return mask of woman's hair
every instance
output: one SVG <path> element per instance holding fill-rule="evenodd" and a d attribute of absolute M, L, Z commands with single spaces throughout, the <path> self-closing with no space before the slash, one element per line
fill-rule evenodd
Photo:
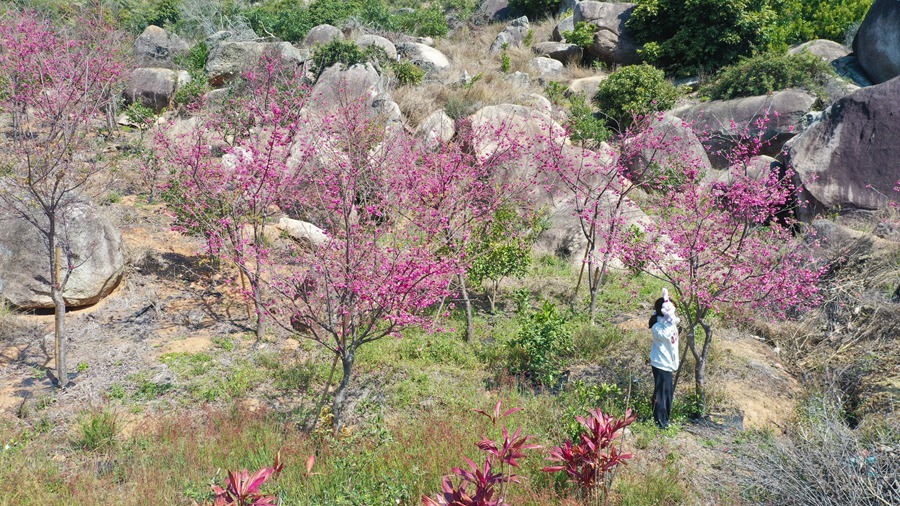
<path fill-rule="evenodd" d="M 648 328 L 652 328 L 656 324 L 657 320 L 662 314 L 662 309 L 664 302 L 665 302 L 663 298 L 659 298 L 655 301 L 654 305 L 655 313 L 650 317 L 649 321 Z"/>

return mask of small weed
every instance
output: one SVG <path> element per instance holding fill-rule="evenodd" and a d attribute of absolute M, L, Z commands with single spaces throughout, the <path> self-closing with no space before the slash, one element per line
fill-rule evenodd
<path fill-rule="evenodd" d="M 121 400 L 126 397 L 126 391 L 123 385 L 116 383 L 109 387 L 108 394 L 109 398 Z"/>
<path fill-rule="evenodd" d="M 73 442 L 76 447 L 89 451 L 96 451 L 114 445 L 117 427 L 117 418 L 115 413 L 106 409 L 83 412 L 77 426 L 78 434 Z"/>
<path fill-rule="evenodd" d="M 77 364 L 76 369 L 77 372 L 84 372 L 88 370 L 90 366 L 87 362 L 82 361 Z"/>
<path fill-rule="evenodd" d="M 231 338 L 227 337 L 212 337 L 212 343 L 220 348 L 225 351 L 229 352 L 235 350 L 235 343 Z"/>

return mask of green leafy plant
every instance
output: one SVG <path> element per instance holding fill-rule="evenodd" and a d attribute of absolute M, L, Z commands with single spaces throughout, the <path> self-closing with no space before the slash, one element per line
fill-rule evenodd
<path fill-rule="evenodd" d="M 353 65 L 367 62 L 369 58 L 367 52 L 352 41 L 346 41 L 335 39 L 325 44 L 315 47 L 312 54 L 312 67 L 316 75 L 320 75 L 328 68 L 338 63 L 341 63 L 348 67 Z"/>
<path fill-rule="evenodd" d="M 568 43 L 577 45 L 584 49 L 593 44 L 594 36 L 599 29 L 596 24 L 580 21 L 574 25 L 574 30 L 562 31 L 562 36 Z"/>
<path fill-rule="evenodd" d="M 559 312 L 553 304 L 545 300 L 541 308 L 522 316 L 521 326 L 517 334 L 509 343 L 511 363 L 509 369 L 512 374 L 521 374 L 533 383 L 547 387 L 555 387 L 562 377 L 565 360 L 571 353 L 573 349 L 572 337 L 567 325 L 567 318 Z"/>
<path fill-rule="evenodd" d="M 771 40 L 775 15 L 767 1 L 744 0 L 646 0 L 637 5 L 626 25 L 638 41 L 645 44 L 640 53 L 646 61 L 677 75 L 689 75 L 727 65 L 766 48 Z"/>
<path fill-rule="evenodd" d="M 410 12 L 397 14 L 394 23 L 401 32 L 418 36 L 439 37 L 445 36 L 449 31 L 449 27 L 446 17 L 441 9 L 433 7 L 417 9 Z"/>
<path fill-rule="evenodd" d="M 82 361 L 77 364 L 76 368 L 77 372 L 83 372 L 88 370 L 90 366 L 87 362 Z"/>
<path fill-rule="evenodd" d="M 500 68 L 501 72 L 506 73 L 510 72 L 511 66 L 511 60 L 509 55 L 507 51 L 508 47 L 508 43 L 504 43 L 502 47 L 502 51 L 500 55 L 500 59 L 501 63 Z"/>
<path fill-rule="evenodd" d="M 589 148 L 596 148 L 602 142 L 608 141 L 613 136 L 613 132 L 609 128 L 606 121 L 602 118 L 596 116 L 587 100 L 580 94 L 574 94 L 568 99 L 569 105 L 569 117 L 567 125 L 570 131 L 570 136 L 572 140 L 581 142 L 584 147 Z"/>
<path fill-rule="evenodd" d="M 418 85 L 422 83 L 425 75 L 425 71 L 415 64 L 407 61 L 405 62 L 397 62 L 392 64 L 393 71 L 400 85 Z"/>
<path fill-rule="evenodd" d="M 106 409 L 88 411 L 83 413 L 78 422 L 78 435 L 73 444 L 78 447 L 88 451 L 95 451 L 105 448 L 114 444 L 117 430 L 117 418 L 114 412 Z"/>
<path fill-rule="evenodd" d="M 776 16 L 774 23 L 776 27 L 775 43 L 789 45 L 816 39 L 829 39 L 843 44 L 848 38 L 852 40 L 852 29 L 862 21 L 874 0 L 771 0 Z"/>
<path fill-rule="evenodd" d="M 192 47 L 186 54 L 178 55 L 173 59 L 175 64 L 183 67 L 188 73 L 190 77 L 189 83 L 179 84 L 174 95 L 173 99 L 176 104 L 187 105 L 191 105 L 197 103 L 208 90 L 205 66 L 209 51 L 208 46 L 202 42 Z"/>
<path fill-rule="evenodd" d="M 828 100 L 824 90 L 828 80 L 837 76 L 833 68 L 819 57 L 809 53 L 791 55 L 775 53 L 764 53 L 753 57 L 744 59 L 737 63 L 723 68 L 712 81 L 701 89 L 701 94 L 710 98 L 724 100 L 741 97 L 761 95 L 789 88 L 803 88 L 816 94 L 823 100 Z"/>
<path fill-rule="evenodd" d="M 139 129 L 143 130 L 149 128 L 155 115 L 154 111 L 138 102 L 133 102 L 125 109 L 124 113 L 129 122 L 136 124 Z"/>
<path fill-rule="evenodd" d="M 525 15 L 531 20 L 537 20 L 553 14 L 557 9 L 561 0 L 509 0 L 509 7 L 516 12 Z"/>
<path fill-rule="evenodd" d="M 605 114 L 617 125 L 618 130 L 622 131 L 632 124 L 634 115 L 645 115 L 651 112 L 666 110 L 674 106 L 678 95 L 677 89 L 667 80 L 663 71 L 647 64 L 642 64 L 620 68 L 601 83 L 593 100 L 601 110 Z"/>

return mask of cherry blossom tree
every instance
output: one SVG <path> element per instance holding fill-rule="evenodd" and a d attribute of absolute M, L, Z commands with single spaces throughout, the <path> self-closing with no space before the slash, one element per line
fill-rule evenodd
<path fill-rule="evenodd" d="M 727 177 L 712 185 L 701 183 L 701 175 L 691 163 L 683 163 L 677 178 L 659 179 L 646 186 L 648 193 L 643 208 L 654 220 L 646 226 L 643 239 L 625 248 L 624 254 L 628 262 L 648 274 L 672 285 L 677 295 L 674 299 L 686 328 L 686 344 L 695 362 L 695 387 L 701 409 L 705 409 L 706 393 L 706 369 L 714 333 L 710 318 L 727 310 L 734 315 L 779 315 L 814 304 L 821 267 L 817 267 L 810 251 L 793 232 L 796 224 L 783 218 L 783 211 L 792 205 L 795 190 L 791 182 L 791 172 L 773 170 L 761 175 L 750 170 L 752 157 L 763 143 L 760 137 L 751 135 L 743 138 L 740 145 L 732 152 Z"/>
<path fill-rule="evenodd" d="M 258 65 L 244 73 L 241 90 L 223 106 L 211 113 L 197 112 L 198 127 L 171 140 L 162 129 L 156 132 L 155 139 L 160 167 L 151 170 L 162 170 L 162 195 L 174 217 L 175 228 L 183 232 L 200 234 L 205 237 L 208 252 L 236 264 L 243 294 L 254 307 L 257 340 L 264 338 L 267 299 L 264 294 L 264 276 L 271 261 L 269 247 L 265 234 L 273 218 L 293 204 L 289 192 L 293 172 L 287 167 L 291 146 L 300 124 L 300 112 L 306 103 L 307 89 L 302 83 L 299 69 L 284 64 L 276 55 L 264 54 Z"/>
<path fill-rule="evenodd" d="M 105 22 L 102 10 L 95 6 L 84 10 L 72 27 L 62 29 L 32 12 L 7 11 L 0 21 L 0 105 L 11 118 L 11 126 L 3 131 L 1 153 L 3 169 L 0 185 L 0 202 L 8 212 L 34 226 L 43 239 L 48 270 L 48 290 L 55 309 L 56 358 L 55 369 L 60 387 L 67 386 L 65 323 L 66 304 L 64 291 L 72 273 L 80 264 L 71 247 L 67 234 L 67 216 L 89 196 L 99 173 L 108 165 L 98 144 L 102 139 L 103 120 L 114 97 L 114 89 L 121 80 L 124 67 L 124 50 L 117 33 Z"/>

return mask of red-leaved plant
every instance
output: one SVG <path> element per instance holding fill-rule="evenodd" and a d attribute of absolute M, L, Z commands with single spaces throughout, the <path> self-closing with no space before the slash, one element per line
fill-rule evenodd
<path fill-rule="evenodd" d="M 579 416 L 575 418 L 585 429 L 576 443 L 567 441 L 562 445 L 551 449 L 548 460 L 561 463 L 543 468 L 545 472 L 565 472 L 571 482 L 576 484 L 583 499 L 592 504 L 605 504 L 615 474 L 616 466 L 627 465 L 626 460 L 632 458 L 631 454 L 621 453 L 613 442 L 621 430 L 634 422 L 636 418 L 629 409 L 623 418 L 619 419 L 604 413 L 598 408 L 590 411 L 587 418 Z"/>
<path fill-rule="evenodd" d="M 277 504 L 277 499 L 275 495 L 260 493 L 260 486 L 273 477 L 278 477 L 283 468 L 279 452 L 276 456 L 272 467 L 263 467 L 251 475 L 246 468 L 240 471 L 228 471 L 224 488 L 214 485 L 212 486 L 215 496 L 213 506 L 264 506 Z M 311 454 L 306 464 L 306 476 L 308 477 L 315 461 L 315 456 Z"/>
<path fill-rule="evenodd" d="M 519 468 L 518 459 L 526 457 L 524 451 L 541 447 L 527 442 L 535 437 L 531 435 L 521 436 L 522 429 L 518 428 L 511 435 L 505 425 L 501 425 L 502 439 L 495 441 L 483 436 L 481 441 L 475 445 L 485 453 L 485 462 L 480 468 L 473 460 L 465 459 L 469 469 L 453 468 L 452 472 L 461 478 L 457 486 L 453 485 L 452 475 L 443 476 L 441 492 L 435 499 L 422 495 L 422 506 L 504 506 L 509 483 L 520 483 L 519 477 L 511 472 L 513 467 Z M 491 419 L 494 426 L 504 417 L 522 409 L 514 408 L 501 413 L 501 401 L 497 401 L 492 414 L 482 410 L 474 410 Z M 470 485 L 474 486 L 474 490 L 469 489 Z"/>

